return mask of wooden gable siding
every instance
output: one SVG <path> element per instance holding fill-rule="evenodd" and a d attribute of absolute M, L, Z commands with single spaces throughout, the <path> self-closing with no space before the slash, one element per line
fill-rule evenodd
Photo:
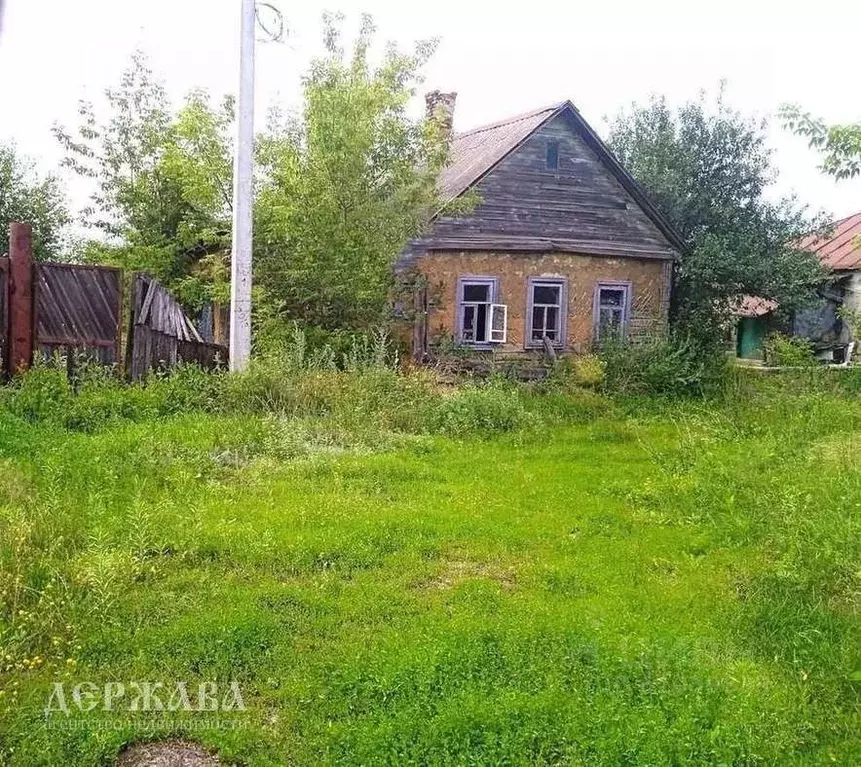
<path fill-rule="evenodd" d="M 653 222 L 578 134 L 563 114 L 551 119 L 497 165 L 475 187 L 482 200 L 468 216 L 442 217 L 435 222 L 428 236 L 409 250 L 500 249 L 530 251 L 556 251 L 673 259 L 677 252 Z M 549 139 L 559 141 L 558 170 L 546 169 L 546 150 Z"/>

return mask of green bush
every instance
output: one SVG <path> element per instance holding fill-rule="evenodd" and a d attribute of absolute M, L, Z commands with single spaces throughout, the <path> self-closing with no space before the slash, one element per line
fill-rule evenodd
<path fill-rule="evenodd" d="M 597 388 L 603 383 L 605 374 L 606 364 L 598 355 L 592 354 L 588 354 L 575 357 L 573 363 L 573 369 L 576 381 L 579 385 L 590 388 Z"/>
<path fill-rule="evenodd" d="M 398 371 L 387 337 L 382 333 L 362 339 L 358 337 L 337 366 L 332 348 L 324 346 L 310 352 L 304 331 L 297 325 L 277 351 L 254 359 L 246 372 L 229 374 L 211 373 L 194 366 L 180 366 L 169 372 L 151 374 L 143 383 L 127 385 L 115 369 L 80 361 L 70 382 L 62 358 L 39 365 L 7 387 L 0 388 L 0 409 L 13 417 L 54 425 L 71 431 L 96 432 L 118 421 L 142 421 L 196 411 L 222 414 L 275 415 L 286 418 L 325 420 L 326 428 L 379 443 L 382 432 L 410 434 L 441 433 L 456 436 L 512 431 L 540 421 L 547 424 L 582 422 L 606 411 L 607 401 L 600 394 L 582 388 L 587 384 L 594 386 L 605 364 L 593 356 L 571 363 L 559 362 L 547 381 L 522 384 L 498 375 L 483 383 L 468 382 L 457 389 L 445 384 L 432 369 Z"/>
<path fill-rule="evenodd" d="M 472 432 L 487 433 L 512 431 L 533 423 L 536 419 L 524 406 L 517 389 L 511 385 L 500 381 L 494 381 L 487 385 L 473 385 L 465 386 L 442 398 L 431 408 L 428 416 L 429 424 L 433 430 L 451 436 L 463 436 Z"/>
<path fill-rule="evenodd" d="M 700 346 L 687 339 L 674 336 L 650 336 L 633 342 L 607 345 L 601 348 L 600 356 L 605 366 L 604 391 L 613 394 L 636 395 L 703 396 L 718 394 L 722 389 L 728 373 L 728 364 L 725 356 L 716 345 L 712 348 Z"/>
<path fill-rule="evenodd" d="M 265 412 L 286 413 L 291 412 L 296 398 L 295 387 L 295 375 L 285 367 L 284 362 L 269 356 L 260 359 L 253 359 L 247 370 L 226 376 L 223 384 L 219 401 L 220 409 L 237 412 Z"/>
<path fill-rule="evenodd" d="M 142 421 L 150 418 L 197 410 L 213 410 L 219 400 L 223 377 L 192 365 L 181 365 L 169 373 L 153 374 L 145 382 L 129 385 L 119 378 L 114 367 L 81 362 L 70 381 L 63 360 L 59 359 L 47 363 L 39 362 L 30 370 L 14 379 L 10 385 L 2 389 L 0 407 L 12 415 L 31 422 L 51 423 L 73 431 L 93 432 L 116 420 Z"/>
<path fill-rule="evenodd" d="M 11 385 L 5 393 L 4 402 L 7 410 L 14 415 L 32 422 L 57 419 L 67 412 L 73 397 L 73 393 L 65 371 L 39 363 L 26 373 L 15 377 Z"/>
<path fill-rule="evenodd" d="M 595 389 L 599 388 L 604 381 L 606 364 L 602 358 L 595 354 L 584 354 L 586 355 L 567 356 L 557 359 L 550 370 L 547 379 L 548 389 L 570 390 Z"/>
<path fill-rule="evenodd" d="M 816 364 L 812 344 L 809 340 L 797 337 L 792 337 L 777 333 L 772 333 L 766 339 L 764 344 L 765 360 L 768 365 L 780 367 L 810 367 Z"/>

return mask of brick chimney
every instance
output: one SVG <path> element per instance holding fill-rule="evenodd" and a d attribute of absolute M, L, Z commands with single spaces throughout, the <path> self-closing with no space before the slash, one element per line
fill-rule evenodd
<path fill-rule="evenodd" d="M 450 136 L 453 129 L 453 122 L 455 105 L 457 94 L 456 92 L 451 92 L 445 93 L 438 90 L 429 91 L 425 96 L 426 104 L 426 119 L 431 120 L 438 120 L 445 134 Z"/>

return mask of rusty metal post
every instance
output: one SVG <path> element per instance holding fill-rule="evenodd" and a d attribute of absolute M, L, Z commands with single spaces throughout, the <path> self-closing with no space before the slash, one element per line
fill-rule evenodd
<path fill-rule="evenodd" d="M 9 370 L 13 374 L 28 370 L 32 363 L 34 347 L 34 323 L 35 319 L 34 288 L 35 265 L 32 255 L 32 230 L 30 224 L 18 223 L 10 223 L 9 256 Z"/>

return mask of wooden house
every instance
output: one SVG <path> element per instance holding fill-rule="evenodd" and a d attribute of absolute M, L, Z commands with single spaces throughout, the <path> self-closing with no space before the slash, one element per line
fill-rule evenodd
<path fill-rule="evenodd" d="M 513 355 L 551 346 L 560 352 L 585 350 L 606 337 L 626 337 L 666 331 L 674 262 L 683 248 L 681 239 L 569 100 L 451 136 L 450 161 L 439 182 L 445 202 L 474 190 L 479 201 L 467 215 L 438 214 L 426 236 L 411 243 L 398 262 L 401 271 L 410 270 L 426 277 L 427 293 L 417 298 L 417 321 L 413 341 L 415 356 L 422 359 L 435 340 L 446 337 L 475 350 L 499 350 Z M 455 95 L 436 91 L 427 95 L 429 113 L 442 117 L 444 126 L 451 127 Z"/>

